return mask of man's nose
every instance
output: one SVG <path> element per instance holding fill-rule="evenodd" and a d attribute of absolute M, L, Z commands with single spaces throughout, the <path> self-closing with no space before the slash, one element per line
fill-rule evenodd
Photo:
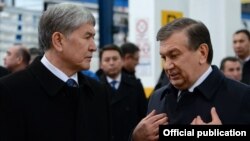
<path fill-rule="evenodd" d="M 174 66 L 173 62 L 172 61 L 168 59 L 169 60 L 165 60 L 164 65 L 165 70 L 169 70 L 173 68 Z"/>
<path fill-rule="evenodd" d="M 92 42 L 90 44 L 90 50 L 92 51 L 96 51 L 97 50 L 96 45 L 94 39 L 92 39 Z"/>

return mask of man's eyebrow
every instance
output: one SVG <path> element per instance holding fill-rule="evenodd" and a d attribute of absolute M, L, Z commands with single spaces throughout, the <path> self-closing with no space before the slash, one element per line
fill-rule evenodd
<path fill-rule="evenodd" d="M 88 35 L 95 36 L 96 33 L 92 32 L 86 32 L 85 35 Z"/>

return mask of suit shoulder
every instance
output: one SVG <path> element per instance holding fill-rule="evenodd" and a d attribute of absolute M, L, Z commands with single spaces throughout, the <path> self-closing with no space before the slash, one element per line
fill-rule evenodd
<path fill-rule="evenodd" d="M 28 69 L 27 71 L 26 69 L 15 73 L 13 73 L 1 78 L 0 81 L 0 83 L 11 85 L 11 84 L 15 85 L 16 84 L 20 85 L 21 84 L 25 84 L 25 81 L 29 78 L 30 74 L 28 71 Z"/>
<path fill-rule="evenodd" d="M 106 88 L 103 82 L 101 81 L 99 81 L 95 79 L 82 75 L 83 79 L 88 86 L 95 91 L 102 91 L 103 89 L 107 89 Z"/>
<path fill-rule="evenodd" d="M 152 93 L 150 97 L 159 97 L 159 98 L 163 96 L 161 95 L 163 95 L 165 90 L 170 86 L 167 85 L 165 86 L 164 86 L 158 89 Z"/>
<path fill-rule="evenodd" d="M 234 98 L 239 100 L 242 101 L 246 95 L 250 95 L 250 86 L 245 84 L 231 79 L 225 78 L 226 84 L 225 82 L 226 86 L 227 87 L 221 87 L 221 89 L 225 90 L 223 91 L 230 95 L 234 97 Z"/>
<path fill-rule="evenodd" d="M 228 86 L 229 91 L 237 91 L 241 90 L 242 92 L 246 91 L 250 91 L 250 86 L 241 82 L 233 80 L 226 78 L 227 88 Z"/>

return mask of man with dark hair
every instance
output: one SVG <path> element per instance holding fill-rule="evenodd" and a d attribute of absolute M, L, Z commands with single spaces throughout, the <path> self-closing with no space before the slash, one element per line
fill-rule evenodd
<path fill-rule="evenodd" d="M 107 87 L 110 91 L 110 96 L 111 100 L 110 100 L 112 120 L 112 141 L 127 141 L 132 130 L 142 118 L 146 116 L 147 102 L 143 88 L 139 82 L 134 78 L 130 77 L 124 73 L 122 71 L 123 62 L 122 57 L 123 55 L 119 47 L 113 44 L 110 44 L 103 47 L 100 52 L 100 66 L 103 71 L 103 75 L 99 78 Z"/>
<path fill-rule="evenodd" d="M 224 74 L 227 77 L 237 81 L 241 81 L 242 69 L 241 61 L 238 58 L 229 56 L 230 57 L 227 57 L 223 58 L 221 62 L 220 69 Z"/>
<path fill-rule="evenodd" d="M 135 73 L 136 70 L 135 69 L 139 62 L 139 51 L 140 51 L 138 47 L 135 44 L 131 43 L 123 43 L 125 44 L 121 45 L 121 50 L 123 54 L 123 72 L 132 77 L 136 78 Z"/>
<path fill-rule="evenodd" d="M 91 60 L 93 53 L 96 49 L 94 38 L 96 32 L 94 28 L 95 24 L 95 18 L 89 11 L 80 4 L 60 3 L 49 7 L 42 15 L 39 24 L 38 32 L 39 34 L 39 43 L 44 52 L 44 55 L 35 59 L 30 66 L 26 69 L 0 79 L 0 140 L 3 141 L 111 141 L 111 134 L 108 93 L 105 87 L 96 81 L 80 73 L 80 71 L 89 69 Z"/>
<path fill-rule="evenodd" d="M 123 55 L 121 56 L 123 56 L 122 60 L 123 58 L 123 63 L 122 72 L 129 76 L 129 77 L 133 78 L 137 80 L 139 85 L 140 85 L 140 87 L 144 89 L 140 79 L 136 77 L 136 66 L 138 65 L 139 61 L 139 52 L 140 50 L 138 46 L 132 43 L 128 42 L 121 45 L 121 51 Z M 144 91 L 143 90 L 144 95 L 146 95 Z"/>
<path fill-rule="evenodd" d="M 243 64 L 242 74 L 242 78 L 241 82 L 245 83 L 246 84 L 250 85 L 250 32 L 246 29 L 242 29 L 237 31 L 236 31 L 233 36 L 233 48 L 236 55 L 242 62 Z"/>
<path fill-rule="evenodd" d="M 15 44 L 17 45 L 14 45 L 9 48 L 8 49 L 5 57 L 4 58 L 4 65 L 7 69 L 13 73 L 24 69 L 29 65 L 30 57 L 30 56 L 29 52 L 27 48 L 20 44 Z"/>
<path fill-rule="evenodd" d="M 199 22 L 189 18 L 180 18 L 162 27 L 157 34 L 157 40 L 160 41 L 160 54 L 164 62 L 163 67 L 169 78 L 170 84 L 159 89 L 151 96 L 148 107 L 148 114 L 137 126 L 134 130 L 132 136 L 133 141 L 158 140 L 159 136 L 159 125 L 170 124 L 184 124 L 188 125 L 207 124 L 250 124 L 250 103 L 250 87 L 247 86 L 239 82 L 226 78 L 217 67 L 211 64 L 213 56 L 213 50 L 208 29 L 202 22 Z"/>

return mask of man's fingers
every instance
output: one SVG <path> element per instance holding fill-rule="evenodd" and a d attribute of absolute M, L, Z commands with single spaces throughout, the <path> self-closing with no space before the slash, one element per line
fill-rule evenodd
<path fill-rule="evenodd" d="M 167 116 L 165 116 L 161 118 L 156 121 L 155 123 L 157 126 L 162 125 L 163 125 L 167 124 L 167 120 L 168 120 Z"/>
<path fill-rule="evenodd" d="M 204 121 L 200 118 L 202 117 L 198 115 L 197 118 L 196 123 L 199 125 L 204 125 Z"/>
<path fill-rule="evenodd" d="M 191 123 L 191 125 L 204 125 L 204 123 L 200 116 L 198 115 L 199 116 L 195 117 Z"/>
<path fill-rule="evenodd" d="M 222 125 L 222 123 L 219 117 L 219 115 L 218 115 L 216 110 L 215 107 L 213 107 L 211 108 L 211 112 L 212 122 L 211 120 L 210 124 L 217 125 Z"/>
<path fill-rule="evenodd" d="M 196 116 L 191 123 L 191 125 L 196 125 Z"/>
<path fill-rule="evenodd" d="M 155 115 L 156 114 L 156 110 L 153 110 L 144 118 L 147 119 Z"/>
<path fill-rule="evenodd" d="M 156 110 L 152 110 L 144 119 L 146 120 L 151 117 L 155 115 L 156 114 Z"/>
<path fill-rule="evenodd" d="M 167 117 L 168 116 L 164 113 L 159 114 L 155 115 L 154 115 L 149 118 L 148 117 L 149 122 L 154 123 L 162 119 Z"/>
<path fill-rule="evenodd" d="M 216 111 L 215 107 L 212 107 L 211 109 L 211 113 L 212 121 L 216 121 L 220 120 L 220 119 Z"/>

